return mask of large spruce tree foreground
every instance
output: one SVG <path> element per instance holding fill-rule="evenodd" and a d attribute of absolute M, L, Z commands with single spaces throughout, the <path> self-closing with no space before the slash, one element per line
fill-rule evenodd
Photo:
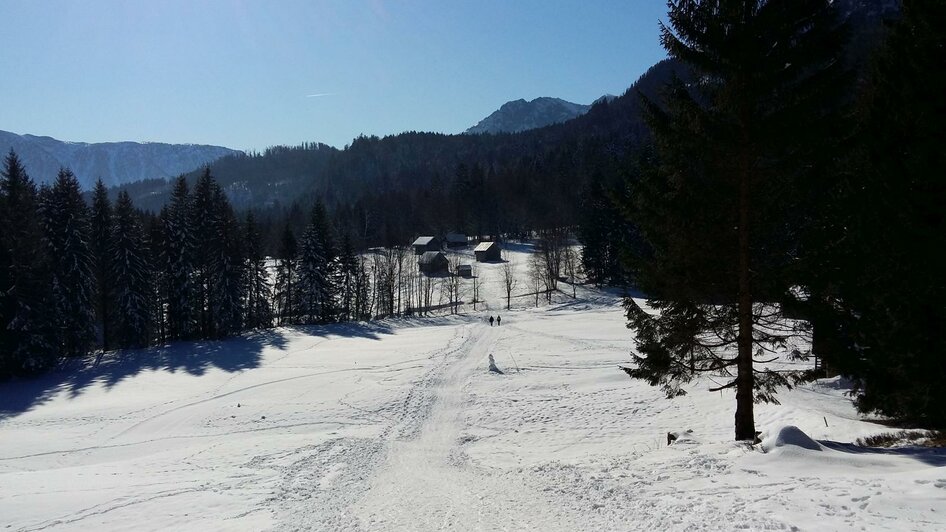
<path fill-rule="evenodd" d="M 931 428 L 946 428 L 946 194 L 946 3 L 941 0 L 904 0 L 901 18 L 890 28 L 887 42 L 875 54 L 859 111 L 860 123 L 856 154 L 844 181 L 826 201 L 832 204 L 834 231 L 808 245 L 815 267 L 808 268 L 814 293 L 823 294 L 820 313 L 833 349 L 825 355 L 835 369 L 854 378 L 858 408 L 920 423 Z"/>
<path fill-rule="evenodd" d="M 775 371 L 760 362 L 792 332 L 780 329 L 776 307 L 765 304 L 779 300 L 792 284 L 790 273 L 797 246 L 796 227 L 807 214 L 805 202 L 825 177 L 840 122 L 835 115 L 845 89 L 839 63 L 844 36 L 829 0 L 670 0 L 668 26 L 662 26 L 662 43 L 670 55 L 691 68 L 693 83 L 674 82 L 666 89 L 663 101 L 646 103 L 657 148 L 660 168 L 644 173 L 635 189 L 631 212 L 651 250 L 632 261 L 635 278 L 659 313 L 652 315 L 628 299 L 629 326 L 637 331 L 636 367 L 625 369 L 630 375 L 662 386 L 669 396 L 684 394 L 681 386 L 700 372 L 711 372 L 725 379 L 717 389 L 736 388 L 735 439 L 747 440 L 755 438 L 753 402 L 774 400 L 776 386 L 791 384 L 794 375 Z"/>

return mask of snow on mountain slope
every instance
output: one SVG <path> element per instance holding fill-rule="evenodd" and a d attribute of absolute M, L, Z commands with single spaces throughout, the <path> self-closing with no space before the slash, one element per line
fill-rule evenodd
<path fill-rule="evenodd" d="M 586 113 L 592 106 L 573 103 L 557 98 L 541 97 L 530 101 L 521 99 L 508 102 L 474 126 L 466 130 L 466 134 L 513 132 L 528 130 L 566 121 Z"/>
<path fill-rule="evenodd" d="M 630 380 L 617 366 L 627 362 L 632 343 L 617 296 L 580 288 L 577 300 L 558 294 L 555 304 L 534 310 L 525 286 L 527 245 L 509 254 L 520 276 L 512 311 L 504 311 L 500 264 L 476 264 L 484 303 L 462 316 L 390 320 L 377 323 L 277 329 L 220 342 L 182 343 L 104 358 L 97 365 L 41 379 L 0 385 L 0 521 L 11 530 L 217 529 L 334 530 L 855 530 L 932 530 L 946 528 L 946 454 L 922 449 L 874 450 L 849 445 L 855 438 L 888 430 L 858 417 L 838 380 L 827 380 L 778 395 L 783 405 L 761 405 L 756 418 L 767 444 L 753 449 L 732 442 L 733 394 L 707 393 L 708 381 L 695 384 L 688 395 L 671 401 L 643 382 Z M 489 327 L 487 316 L 500 314 L 503 326 Z M 682 435 L 674 445 L 665 445 L 668 430 Z M 503 374 L 486 370 L 490 354 Z"/>
<path fill-rule="evenodd" d="M 61 167 L 68 167 L 74 172 L 83 188 L 89 190 L 100 177 L 107 186 L 152 178 L 170 178 L 191 171 L 237 151 L 228 148 L 204 145 L 124 142 L 94 143 L 66 142 L 44 136 L 24 135 L 0 131 L 0 151 L 5 155 L 11 148 L 18 154 L 31 177 L 38 183 L 53 182 Z"/>

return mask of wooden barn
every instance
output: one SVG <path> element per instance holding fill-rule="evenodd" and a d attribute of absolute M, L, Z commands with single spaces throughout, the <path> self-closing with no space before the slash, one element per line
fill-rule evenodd
<path fill-rule="evenodd" d="M 420 255 L 418 259 L 418 265 L 419 269 L 422 273 L 429 274 L 444 272 L 448 270 L 448 259 L 442 252 L 436 251 L 427 251 Z"/>
<path fill-rule="evenodd" d="M 472 269 L 472 265 L 468 264 L 462 264 L 457 267 L 456 274 L 464 277 L 472 277 L 473 273 Z"/>
<path fill-rule="evenodd" d="M 459 233 L 448 233 L 445 239 L 447 248 L 462 248 L 468 246 L 468 240 L 467 235 Z"/>
<path fill-rule="evenodd" d="M 439 238 L 432 236 L 420 236 L 411 244 L 414 249 L 415 255 L 421 255 L 427 252 L 433 251 L 434 252 L 440 251 L 442 246 L 441 241 Z"/>
<path fill-rule="evenodd" d="M 501 260 L 501 249 L 498 242 L 482 242 L 474 248 L 474 252 L 477 262 L 488 262 Z"/>

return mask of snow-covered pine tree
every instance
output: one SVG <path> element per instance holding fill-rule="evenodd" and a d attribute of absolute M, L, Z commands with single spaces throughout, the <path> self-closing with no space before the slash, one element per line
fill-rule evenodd
<path fill-rule="evenodd" d="M 269 328 L 273 325 L 272 291 L 269 274 L 259 232 L 254 215 L 251 211 L 247 216 L 244 228 L 244 237 L 246 256 L 245 282 L 246 290 L 246 313 L 245 326 L 249 329 Z"/>
<path fill-rule="evenodd" d="M 95 280 L 92 265 L 92 258 L 88 243 L 90 232 L 87 207 L 82 197 L 78 180 L 69 169 L 61 169 L 54 184 L 47 194 L 41 194 L 41 208 L 44 230 L 44 239 L 48 255 L 56 260 L 51 260 L 52 282 L 55 313 L 55 323 L 58 330 L 56 345 L 65 356 L 78 356 L 87 353 L 94 343 Z"/>
<path fill-rule="evenodd" d="M 42 241 L 42 231 L 38 207 L 38 194 L 35 186 L 16 154 L 11 150 L 4 160 L 3 172 L 0 176 L 0 223 L 4 229 L 0 234 L 0 259 L 4 270 L 0 277 L 0 338 L 0 375 L 14 375 L 37 372 L 52 366 L 58 359 L 58 353 L 53 344 L 54 331 L 52 321 L 49 262 Z"/>
<path fill-rule="evenodd" d="M 111 342 L 113 316 L 110 308 L 113 298 L 112 289 L 113 285 L 109 278 L 112 256 L 110 249 L 112 234 L 112 208 L 105 185 L 99 178 L 95 185 L 93 192 L 90 221 L 91 227 L 90 249 L 92 254 L 96 286 L 96 319 L 100 332 L 102 349 L 106 351 L 110 348 Z"/>
<path fill-rule="evenodd" d="M 111 254 L 109 282 L 114 295 L 115 321 L 115 339 L 119 348 L 132 348 L 146 346 L 151 338 L 152 320 L 152 305 L 150 299 L 153 294 L 151 283 L 152 276 L 148 262 L 143 232 L 130 197 L 126 191 L 122 191 L 116 200 L 110 250 Z"/>
<path fill-rule="evenodd" d="M 167 314 L 167 338 L 172 340 L 193 338 L 195 334 L 196 318 L 194 288 L 194 238 L 190 215 L 190 195 L 186 180 L 181 175 L 175 183 L 168 206 L 161 214 L 164 225 L 164 239 L 165 295 Z"/>

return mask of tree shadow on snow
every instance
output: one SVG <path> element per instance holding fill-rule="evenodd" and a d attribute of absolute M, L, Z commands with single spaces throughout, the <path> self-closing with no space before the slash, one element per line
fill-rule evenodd
<path fill-rule="evenodd" d="M 821 445 L 832 450 L 856 455 L 894 456 L 910 458 L 934 467 L 946 467 L 946 448 L 913 446 L 892 448 L 859 446 L 851 443 L 845 443 L 827 440 L 817 440 Z"/>
<path fill-rule="evenodd" d="M 111 352 L 93 357 L 67 360 L 51 372 L 32 378 L 0 382 L 0 421 L 23 414 L 64 392 L 71 398 L 77 397 L 90 386 L 99 384 L 109 389 L 124 380 L 146 371 L 181 372 L 199 377 L 213 368 L 227 372 L 237 372 L 256 368 L 260 366 L 264 349 L 285 350 L 289 336 L 300 333 L 311 336 L 326 337 L 332 336 L 364 338 L 378 340 L 385 334 L 391 334 L 390 326 L 374 323 L 344 323 L 324 326 L 297 326 L 248 332 L 237 336 L 221 340 L 183 341 L 142 349 Z"/>
<path fill-rule="evenodd" d="M 380 322 L 345 322 L 341 323 L 324 325 L 304 325 L 292 326 L 287 329 L 298 331 L 310 336 L 327 337 L 333 336 L 342 337 L 362 338 L 374 340 L 380 340 L 383 335 L 392 334 L 392 328 L 387 324 Z"/>

